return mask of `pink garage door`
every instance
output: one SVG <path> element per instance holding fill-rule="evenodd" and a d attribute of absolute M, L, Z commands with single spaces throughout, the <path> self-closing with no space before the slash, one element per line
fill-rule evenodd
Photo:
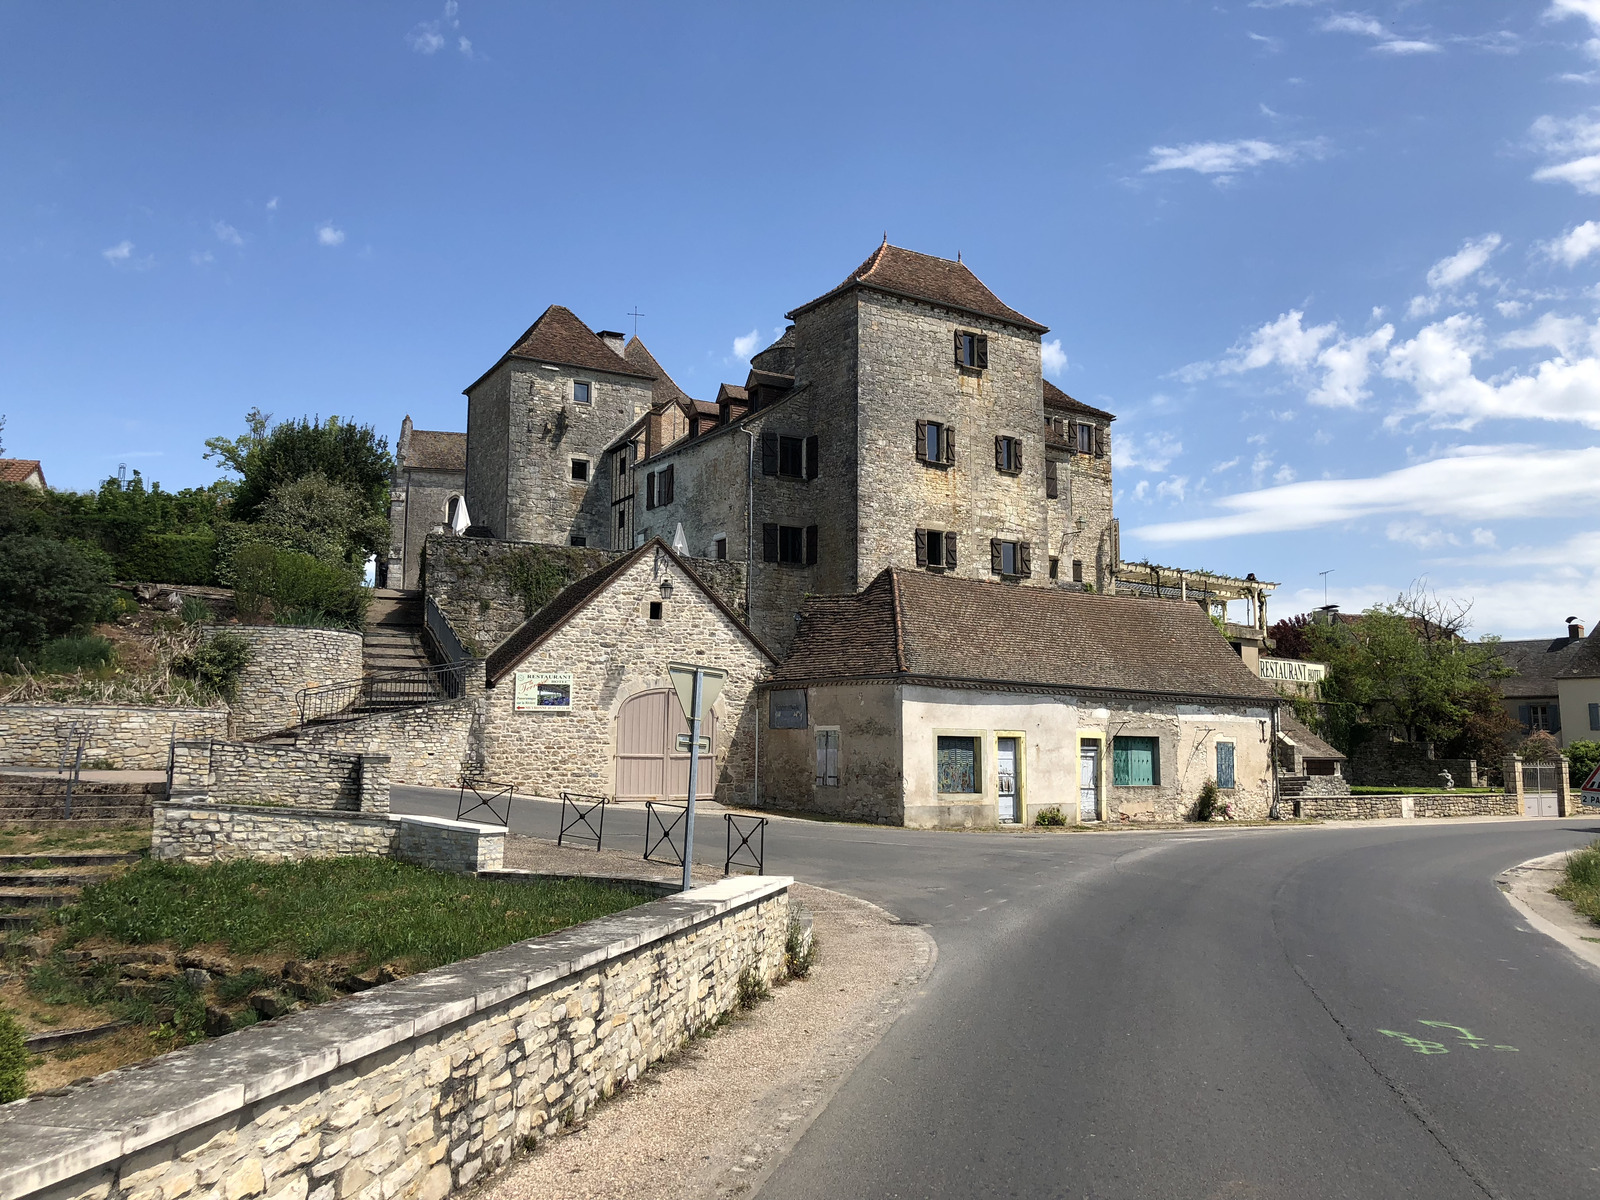
<path fill-rule="evenodd" d="M 674 692 L 664 690 L 641 693 L 625 702 L 617 718 L 616 798 L 621 799 L 686 799 L 688 790 L 689 754 L 676 751 L 676 735 L 688 733 L 688 726 Z M 712 798 L 715 780 L 714 758 L 718 748 L 714 713 L 702 723 L 702 735 L 710 738 L 710 751 L 702 751 L 697 792 L 698 798 Z"/>

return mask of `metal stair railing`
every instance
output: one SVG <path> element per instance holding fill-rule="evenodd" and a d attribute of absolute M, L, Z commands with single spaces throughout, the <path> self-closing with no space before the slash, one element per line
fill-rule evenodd
<path fill-rule="evenodd" d="M 463 693 L 469 663 L 454 663 L 437 666 L 376 671 L 357 679 L 301 689 L 295 696 L 302 725 L 317 720 L 348 718 L 460 698 Z"/>

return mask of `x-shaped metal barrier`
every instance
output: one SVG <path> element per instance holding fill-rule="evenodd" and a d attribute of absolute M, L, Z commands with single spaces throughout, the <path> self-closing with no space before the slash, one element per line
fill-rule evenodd
<path fill-rule="evenodd" d="M 558 847 L 562 846 L 568 837 L 580 841 L 593 841 L 596 852 L 601 849 L 605 808 L 608 797 L 562 792 L 561 824 L 558 834 Z M 568 815 L 569 808 L 572 814 L 570 819 Z"/>
<path fill-rule="evenodd" d="M 458 797 L 457 820 L 467 820 L 480 809 L 485 809 L 498 825 L 508 826 L 511 801 L 514 795 L 514 785 L 507 785 L 487 796 L 478 788 L 478 783 L 464 776 L 461 781 Z M 466 801 L 466 794 L 469 790 L 473 793 L 474 801 L 470 806 Z"/>
<path fill-rule="evenodd" d="M 683 834 L 679 833 L 679 842 L 672 841 L 673 835 L 684 825 L 688 806 L 646 801 L 647 819 L 644 859 L 648 861 L 663 862 L 682 867 L 684 860 L 681 844 Z M 673 853 L 672 859 L 653 857 L 663 844 Z M 661 814 L 662 809 L 677 812 L 669 823 Z"/>
<path fill-rule="evenodd" d="M 726 846 L 724 876 L 729 875 L 732 866 L 753 867 L 758 875 L 764 874 L 764 832 L 769 820 L 764 817 L 739 817 L 730 813 L 724 815 L 726 826 Z M 748 857 L 742 861 L 738 857 L 742 853 Z M 753 837 L 756 844 L 750 844 Z M 736 834 L 739 841 L 735 845 Z"/>

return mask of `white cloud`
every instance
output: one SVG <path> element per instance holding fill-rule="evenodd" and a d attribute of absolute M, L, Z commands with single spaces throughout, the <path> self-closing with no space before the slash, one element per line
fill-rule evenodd
<path fill-rule="evenodd" d="M 415 52 L 431 56 L 447 45 L 447 33 L 454 33 L 459 52 L 467 58 L 473 57 L 472 43 L 468 38 L 460 34 L 459 7 L 457 0 L 446 0 L 443 6 L 441 19 L 419 22 L 405 35 L 405 39 Z"/>
<path fill-rule="evenodd" d="M 1182 502 L 1187 496 L 1188 476 L 1173 476 L 1157 484 L 1156 491 L 1157 496 L 1161 498 L 1170 498 Z"/>
<path fill-rule="evenodd" d="M 439 29 L 439 23 L 435 21 L 418 23 L 406 36 L 406 40 L 414 51 L 426 55 L 432 55 L 444 47 L 445 39 Z"/>
<path fill-rule="evenodd" d="M 1150 151 L 1152 161 L 1142 169 L 1147 173 L 1180 170 L 1189 170 L 1215 178 L 1219 182 L 1226 182 L 1241 171 L 1274 162 L 1290 163 L 1306 157 L 1321 157 L 1322 142 L 1273 143 L 1257 139 L 1242 139 L 1229 142 L 1197 142 L 1174 146 L 1153 146 Z"/>
<path fill-rule="evenodd" d="M 335 247 L 340 245 L 347 239 L 344 231 L 335 227 L 331 222 L 325 222 L 317 227 L 317 240 L 320 245 L 327 247 Z"/>
<path fill-rule="evenodd" d="M 1494 547 L 1497 542 L 1496 535 L 1492 530 L 1482 527 L 1478 527 L 1471 530 L 1471 540 L 1474 545 L 1486 547 Z"/>
<path fill-rule="evenodd" d="M 1148 480 L 1141 480 L 1136 486 L 1132 494 L 1132 498 L 1137 501 L 1142 501 L 1146 499 L 1148 495 L 1150 486 Z"/>
<path fill-rule="evenodd" d="M 1490 233 L 1479 239 L 1466 239 L 1459 251 L 1438 261 L 1427 273 L 1427 285 L 1435 291 L 1446 290 L 1462 283 L 1478 272 L 1488 261 L 1503 241 L 1499 233 Z"/>
<path fill-rule="evenodd" d="M 1235 344 L 1215 368 L 1219 374 L 1233 374 L 1275 365 L 1291 370 L 1302 370 L 1314 361 L 1323 343 L 1336 334 L 1337 326 L 1333 323 L 1307 328 L 1302 325 L 1304 314 L 1299 310 L 1292 310 L 1254 331 L 1247 340 Z"/>
<path fill-rule="evenodd" d="M 113 264 L 120 264 L 129 262 L 135 245 L 130 240 L 124 240 L 116 245 L 102 251 L 102 256 L 109 262 Z"/>
<path fill-rule="evenodd" d="M 748 334 L 737 337 L 733 340 L 733 357 L 737 360 L 748 360 L 758 348 L 760 338 L 759 329 L 752 329 Z"/>
<path fill-rule="evenodd" d="M 1372 357 L 1386 350 L 1394 334 L 1394 327 L 1387 324 L 1364 336 L 1341 335 L 1335 322 L 1306 327 L 1302 310 L 1291 310 L 1252 332 L 1232 347 L 1218 362 L 1191 364 L 1178 372 L 1189 383 L 1215 375 L 1236 374 L 1276 366 L 1306 381 L 1308 402 L 1327 407 L 1356 407 L 1371 394 L 1364 388 L 1372 369 Z M 1309 379 L 1314 369 L 1322 373 L 1314 386 Z"/>
<path fill-rule="evenodd" d="M 276 196 L 272 196 L 266 204 L 266 209 L 270 212 L 276 211 L 279 205 L 280 198 Z"/>
<path fill-rule="evenodd" d="M 1459 545 L 1459 538 L 1420 519 L 1389 522 L 1385 533 L 1389 540 L 1410 545 L 1420 549 L 1434 549 L 1446 545 Z"/>
<path fill-rule="evenodd" d="M 191 252 L 190 257 L 191 263 L 197 266 L 203 266 L 208 265 L 214 262 L 214 256 L 210 250 Z"/>
<path fill-rule="evenodd" d="M 1376 52 L 1404 55 L 1439 52 L 1441 48 L 1438 44 L 1420 39 L 1405 38 L 1396 34 L 1373 17 L 1354 13 L 1335 13 L 1326 18 L 1319 27 L 1324 32 L 1346 33 L 1373 38 L 1376 43 L 1372 48 Z"/>
<path fill-rule="evenodd" d="M 1240 456 L 1235 457 L 1220 463 L 1213 467 L 1211 471 L 1212 474 L 1219 474 L 1238 465 L 1241 460 Z"/>
<path fill-rule="evenodd" d="M 1560 120 L 1547 115 L 1539 117 L 1533 124 L 1530 131 L 1534 145 L 1548 157 L 1562 160 L 1534 171 L 1533 178 L 1538 181 L 1564 182 L 1587 194 L 1600 194 L 1600 121 L 1588 114 Z"/>
<path fill-rule="evenodd" d="M 1294 481 L 1297 477 L 1297 471 L 1287 464 L 1283 464 L 1274 474 L 1273 479 L 1276 484 L 1286 484 Z"/>
<path fill-rule="evenodd" d="M 1041 346 L 1041 357 L 1043 370 L 1045 374 L 1059 377 L 1068 368 L 1068 358 L 1062 347 L 1059 339 L 1053 339 L 1047 342 L 1043 342 Z"/>
<path fill-rule="evenodd" d="M 1174 459 L 1182 454 L 1183 445 L 1168 432 L 1162 431 L 1143 437 L 1127 432 L 1112 443 L 1113 469 L 1139 469 L 1155 472 L 1163 471 Z"/>
<path fill-rule="evenodd" d="M 1576 16 L 1587 20 L 1596 30 L 1600 32 L 1600 0 L 1552 0 L 1550 6 L 1543 15 L 1546 20 L 1556 21 L 1567 17 Z"/>
<path fill-rule="evenodd" d="M 1549 258 L 1570 268 L 1600 249 L 1600 222 L 1588 220 L 1541 246 Z"/>
<path fill-rule="evenodd" d="M 1475 523 L 1519 517 L 1544 517 L 1563 511 L 1581 512 L 1600 504 L 1600 446 L 1566 451 L 1514 445 L 1510 447 L 1463 447 L 1445 456 L 1370 478 L 1304 481 L 1228 496 L 1217 502 L 1223 513 L 1219 516 L 1142 527 L 1133 533 L 1157 542 L 1199 541 L 1223 537 L 1320 528 L 1374 516 L 1408 516 Z"/>
<path fill-rule="evenodd" d="M 1371 374 L 1373 354 L 1382 354 L 1388 347 L 1395 332 L 1393 325 L 1387 324 L 1364 336 L 1341 336 L 1317 355 L 1317 364 L 1323 371 L 1321 381 L 1307 396 L 1308 402 L 1319 406 L 1355 408 L 1372 393 L 1364 387 Z"/>
<path fill-rule="evenodd" d="M 464 36 L 458 38 L 458 48 L 461 54 L 470 58 L 472 55 L 472 44 L 470 40 Z"/>
<path fill-rule="evenodd" d="M 213 229 L 218 239 L 227 244 L 241 248 L 244 244 L 244 239 L 236 228 L 223 221 L 215 221 L 213 225 Z"/>

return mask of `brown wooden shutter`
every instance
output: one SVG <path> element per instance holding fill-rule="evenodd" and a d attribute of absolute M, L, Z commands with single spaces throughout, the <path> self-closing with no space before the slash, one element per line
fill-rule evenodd
<path fill-rule="evenodd" d="M 944 565 L 948 568 L 953 568 L 957 566 L 957 532 L 947 530 L 944 534 Z"/>
<path fill-rule="evenodd" d="M 778 469 L 778 436 L 776 432 L 768 431 L 763 431 L 761 438 L 762 474 L 768 476 L 776 476 Z"/>
<path fill-rule="evenodd" d="M 996 436 L 994 440 L 995 442 L 995 467 L 1002 470 L 1005 468 L 1005 450 L 1004 445 L 1005 439 L 1001 436 Z"/>
<path fill-rule="evenodd" d="M 1047 498 L 1054 499 L 1059 497 L 1058 464 L 1056 460 L 1046 460 L 1045 485 Z"/>
<path fill-rule="evenodd" d="M 819 527 L 815 524 L 805 528 L 805 561 L 807 565 L 815 565 L 818 560 Z"/>
<path fill-rule="evenodd" d="M 976 348 L 976 366 L 980 369 L 988 369 L 988 339 L 986 335 L 980 335 L 975 338 Z"/>
<path fill-rule="evenodd" d="M 1031 544 L 1027 542 L 1020 542 L 1017 547 L 1018 567 L 1019 574 L 1024 577 L 1031 577 Z"/>
<path fill-rule="evenodd" d="M 915 531 L 916 565 L 920 567 L 928 566 L 928 531 L 920 528 Z"/>
<path fill-rule="evenodd" d="M 775 523 L 764 523 L 763 528 L 763 562 L 776 563 L 779 557 L 779 526 Z"/>
<path fill-rule="evenodd" d="M 1022 444 L 1020 438 L 1011 438 L 1007 440 L 1011 443 L 1011 470 L 1020 473 L 1023 468 L 1021 449 Z"/>
<path fill-rule="evenodd" d="M 1098 425 L 1093 427 L 1094 432 L 1093 434 L 1094 456 L 1102 459 L 1105 455 L 1105 430 Z"/>
<path fill-rule="evenodd" d="M 664 493 L 662 504 L 670 504 L 674 501 L 675 486 L 675 464 L 669 464 L 665 470 L 663 483 Z"/>
<path fill-rule="evenodd" d="M 940 446 L 942 461 L 947 465 L 953 465 L 955 460 L 955 450 L 952 427 L 946 424 L 940 426 Z"/>
<path fill-rule="evenodd" d="M 964 356 L 963 352 L 964 346 L 963 337 L 963 333 L 959 330 L 954 333 L 954 358 L 955 364 L 959 366 L 964 365 Z"/>
<path fill-rule="evenodd" d="M 651 472 L 647 474 L 646 487 L 646 505 L 647 509 L 654 509 L 656 506 L 656 494 L 657 490 L 656 473 Z"/>
<path fill-rule="evenodd" d="M 809 435 L 805 440 L 805 460 L 804 473 L 807 480 L 817 478 L 819 465 L 819 451 L 820 443 L 818 435 Z"/>
<path fill-rule="evenodd" d="M 926 454 L 928 421 L 918 419 L 915 423 L 916 429 L 916 457 L 918 461 L 927 461 Z"/>
<path fill-rule="evenodd" d="M 991 571 L 996 574 L 1000 574 L 1003 568 L 1002 545 L 1000 539 L 991 539 Z"/>

